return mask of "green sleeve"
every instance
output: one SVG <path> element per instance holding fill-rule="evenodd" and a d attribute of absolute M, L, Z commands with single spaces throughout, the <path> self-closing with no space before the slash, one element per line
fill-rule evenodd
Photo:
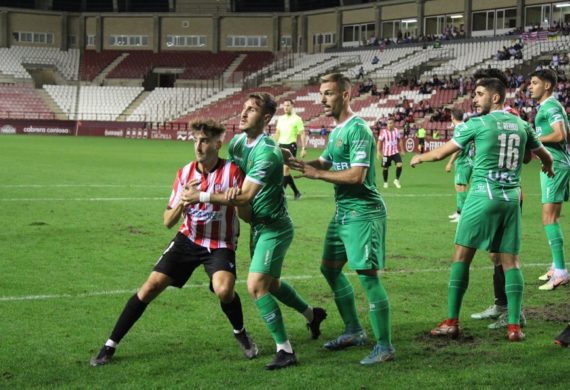
<path fill-rule="evenodd" d="M 280 162 L 278 157 L 274 152 L 273 154 L 268 148 L 267 151 L 259 152 L 254 158 L 253 165 L 251 169 L 247 171 L 247 177 L 256 183 L 264 185 L 268 182 L 269 178 L 272 176 L 276 169 L 282 169 L 282 162 Z"/>
<path fill-rule="evenodd" d="M 541 147 L 543 145 L 542 144 L 539 140 L 535 132 L 528 123 L 526 123 L 525 130 L 527 134 L 527 138 L 526 149 L 531 150 L 535 150 Z"/>
<path fill-rule="evenodd" d="M 359 124 L 352 129 L 348 136 L 350 159 L 350 166 L 370 166 L 372 157 L 371 153 L 373 144 L 373 138 L 370 133 L 368 128 L 363 125 Z"/>

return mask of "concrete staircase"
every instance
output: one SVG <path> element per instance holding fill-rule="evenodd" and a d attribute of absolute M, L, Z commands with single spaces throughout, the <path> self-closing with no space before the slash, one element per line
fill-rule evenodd
<path fill-rule="evenodd" d="M 35 90 L 38 95 L 50 109 L 54 112 L 55 116 L 55 119 L 62 120 L 66 120 L 68 119 L 67 114 L 63 113 L 62 110 L 48 93 L 43 89 L 37 89 Z"/>
<path fill-rule="evenodd" d="M 232 75 L 237 68 L 243 61 L 246 57 L 248 55 L 244 54 L 240 54 L 226 69 L 223 73 L 223 77 L 224 83 L 227 83 L 232 81 L 231 79 Z"/>
<path fill-rule="evenodd" d="M 103 81 L 106 79 L 107 75 L 123 61 L 129 54 L 127 53 L 123 53 L 113 61 L 106 67 L 102 70 L 100 74 L 95 77 L 92 82 L 92 85 L 102 85 Z"/>
<path fill-rule="evenodd" d="M 146 98 L 151 92 L 149 91 L 143 91 L 137 96 L 125 110 L 121 113 L 117 119 L 117 121 L 125 122 L 127 119 L 137 108 Z"/>

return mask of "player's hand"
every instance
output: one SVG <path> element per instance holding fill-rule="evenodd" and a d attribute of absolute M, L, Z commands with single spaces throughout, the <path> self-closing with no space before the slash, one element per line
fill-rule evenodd
<path fill-rule="evenodd" d="M 415 168 L 415 166 L 420 164 L 422 163 L 420 159 L 420 155 L 414 155 L 411 160 L 410 163 L 411 167 L 414 168 Z"/>
<path fill-rule="evenodd" d="M 305 158 L 306 154 L 306 151 L 304 147 L 301 149 L 301 155 L 300 153 L 301 158 Z"/>
<path fill-rule="evenodd" d="M 302 161 L 292 158 L 287 165 L 290 168 L 299 171 L 303 171 L 304 167 L 306 164 Z"/>
<path fill-rule="evenodd" d="M 450 173 L 452 169 L 452 165 L 448 163 L 447 165 L 446 163 L 445 171 L 449 173 L 449 171 Z"/>
<path fill-rule="evenodd" d="M 543 165 L 542 165 L 541 169 L 547 176 L 551 178 L 555 176 L 555 173 L 552 167 L 552 165 L 547 166 Z"/>
<path fill-rule="evenodd" d="M 290 150 L 283 148 L 281 148 L 281 150 L 284 162 L 285 165 L 290 166 L 291 161 L 294 161 L 295 159 Z"/>
<path fill-rule="evenodd" d="M 237 187 L 230 187 L 232 188 L 228 188 L 225 193 L 225 199 L 231 201 L 236 199 L 239 194 L 240 196 L 241 192 L 241 188 Z"/>
<path fill-rule="evenodd" d="M 302 164 L 302 165 L 301 169 L 297 169 L 301 172 L 301 174 L 296 176 L 296 178 L 300 178 L 305 177 L 311 179 L 317 179 L 320 177 L 319 172 L 320 170 L 310 165 L 306 164 Z"/>
<path fill-rule="evenodd" d="M 185 205 L 194 204 L 199 203 L 199 195 L 200 191 L 198 187 L 200 180 L 193 180 L 186 184 L 183 190 L 181 195 L 181 199 Z"/>

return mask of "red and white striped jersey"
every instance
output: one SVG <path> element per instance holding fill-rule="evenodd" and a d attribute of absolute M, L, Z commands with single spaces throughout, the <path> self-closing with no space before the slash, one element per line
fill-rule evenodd
<path fill-rule="evenodd" d="M 401 137 L 401 134 L 399 130 L 395 128 L 391 131 L 384 127 L 380 132 L 378 139 L 379 141 L 383 141 L 382 148 L 382 153 L 385 157 L 394 155 L 399 153 L 398 147 L 399 141 Z"/>
<path fill-rule="evenodd" d="M 235 250 L 237 245 L 237 238 L 239 234 L 239 221 L 234 207 L 214 204 L 206 204 L 198 203 L 185 208 L 183 216 L 184 220 L 178 230 L 196 244 L 210 249 L 225 248 Z M 200 191 L 212 193 L 225 192 L 228 188 L 241 186 L 244 179 L 243 174 L 237 165 L 226 160 L 220 158 L 218 163 L 213 171 L 206 175 L 199 171 L 197 162 L 193 161 L 179 170 L 174 181 L 172 192 L 168 204 L 168 208 L 174 208 L 180 200 L 185 185 L 193 180 L 200 180 Z"/>

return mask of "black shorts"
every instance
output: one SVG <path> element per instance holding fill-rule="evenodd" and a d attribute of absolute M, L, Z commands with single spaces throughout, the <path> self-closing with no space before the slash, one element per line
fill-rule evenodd
<path fill-rule="evenodd" d="M 396 153 L 396 154 L 389 156 L 383 156 L 382 161 L 382 166 L 383 168 L 387 168 L 391 166 L 391 162 L 393 161 L 396 163 L 402 163 L 402 159 L 399 153 Z"/>
<path fill-rule="evenodd" d="M 297 156 L 297 143 L 293 143 L 289 144 L 279 144 L 279 147 L 282 148 L 289 150 L 292 154 L 294 158 L 295 157 Z"/>
<path fill-rule="evenodd" d="M 204 265 L 205 270 L 211 280 L 214 273 L 218 271 L 226 271 L 231 273 L 236 277 L 235 251 L 227 248 L 209 249 L 196 244 L 189 239 L 182 233 L 178 232 L 167 248 L 154 266 L 153 270 L 164 274 L 173 279 L 172 285 L 179 288 L 183 287 L 197 267 Z"/>
<path fill-rule="evenodd" d="M 418 138 L 419 145 L 424 146 L 425 144 L 425 138 Z"/>

